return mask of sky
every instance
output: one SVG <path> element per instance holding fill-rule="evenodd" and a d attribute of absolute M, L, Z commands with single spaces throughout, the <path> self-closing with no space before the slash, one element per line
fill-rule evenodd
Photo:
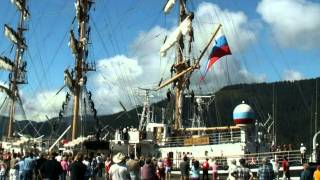
<path fill-rule="evenodd" d="M 320 0 L 254 0 L 250 1 L 232 0 L 187 0 L 187 9 L 195 13 L 193 24 L 195 37 L 192 56 L 198 57 L 201 51 L 218 24 L 222 24 L 223 31 L 227 37 L 232 54 L 219 60 L 208 73 L 204 82 L 198 81 L 208 56 L 207 52 L 201 62 L 202 68 L 192 76 L 192 88 L 198 93 L 215 92 L 227 85 L 242 83 L 289 81 L 318 77 L 320 64 L 319 58 L 320 52 L 319 44 L 320 40 Z M 114 113 L 121 110 L 120 101 L 129 109 L 142 104 L 143 92 L 139 91 L 137 87 L 145 87 L 149 88 L 157 86 L 161 78 L 165 79 L 170 76 L 170 67 L 174 61 L 174 51 L 169 51 L 166 57 L 161 57 L 159 52 L 164 40 L 177 26 L 177 3 L 169 14 L 164 14 L 162 10 L 166 0 L 119 0 L 115 1 L 105 0 L 97 0 L 90 13 L 91 41 L 89 47 L 89 56 L 88 61 L 97 62 L 97 71 L 88 73 L 88 80 L 87 89 L 93 92 L 93 99 L 98 110 L 98 115 Z M 67 89 L 56 95 L 63 84 L 63 71 L 74 66 L 74 59 L 68 46 L 69 30 L 77 27 L 71 23 L 75 15 L 74 0 L 28 0 L 31 17 L 27 22 L 28 29 L 25 33 L 28 48 L 24 56 L 28 64 L 28 84 L 21 86 L 20 91 L 26 113 L 29 119 L 38 120 L 46 120 L 45 115 L 52 117 L 57 116 L 65 96 Z M 8 24 L 15 28 L 18 18 L 16 8 L 7 0 L 2 0 L 0 4 L 0 25 Z M 12 46 L 4 35 L 0 33 L 0 55 L 13 58 L 15 53 L 10 50 Z M 8 72 L 0 71 L 0 83 L 7 85 Z M 153 101 L 163 98 L 167 88 L 153 94 Z"/>

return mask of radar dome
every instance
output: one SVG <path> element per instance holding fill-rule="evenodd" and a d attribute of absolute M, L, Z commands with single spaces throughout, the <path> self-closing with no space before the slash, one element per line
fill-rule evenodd
<path fill-rule="evenodd" d="M 236 106 L 233 112 L 233 119 L 235 124 L 241 126 L 245 126 L 250 124 L 254 122 L 255 118 L 255 114 L 252 108 L 247 104 L 246 105 L 244 101 L 240 105 Z"/>

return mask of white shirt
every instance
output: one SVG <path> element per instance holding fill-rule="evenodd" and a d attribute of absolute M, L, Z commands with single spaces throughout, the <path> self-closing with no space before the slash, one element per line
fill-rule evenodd
<path fill-rule="evenodd" d="M 112 179 L 113 180 L 127 180 L 129 176 L 129 173 L 126 166 L 124 165 L 126 164 L 113 164 L 110 168 L 109 173 Z"/>
<path fill-rule="evenodd" d="M 300 149 L 301 154 L 305 154 L 306 150 L 306 147 L 305 146 L 301 146 Z"/>

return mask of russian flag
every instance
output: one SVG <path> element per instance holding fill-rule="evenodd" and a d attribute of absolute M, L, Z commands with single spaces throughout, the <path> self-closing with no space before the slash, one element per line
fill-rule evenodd
<path fill-rule="evenodd" d="M 231 54 L 230 48 L 229 48 L 227 40 L 225 36 L 221 31 L 221 28 L 214 39 L 215 43 L 215 44 L 212 49 L 209 56 L 208 62 L 206 68 L 205 75 L 208 71 L 214 63 L 222 57 Z"/>

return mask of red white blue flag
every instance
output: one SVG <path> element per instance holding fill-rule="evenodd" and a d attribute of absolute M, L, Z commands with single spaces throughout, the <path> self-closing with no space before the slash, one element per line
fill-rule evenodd
<path fill-rule="evenodd" d="M 225 36 L 220 29 L 215 38 L 214 39 L 215 44 L 214 45 L 210 53 L 207 64 L 205 72 L 202 78 L 203 79 L 206 74 L 214 63 L 220 59 L 220 58 L 224 56 L 232 54 L 228 44 L 227 40 Z"/>

